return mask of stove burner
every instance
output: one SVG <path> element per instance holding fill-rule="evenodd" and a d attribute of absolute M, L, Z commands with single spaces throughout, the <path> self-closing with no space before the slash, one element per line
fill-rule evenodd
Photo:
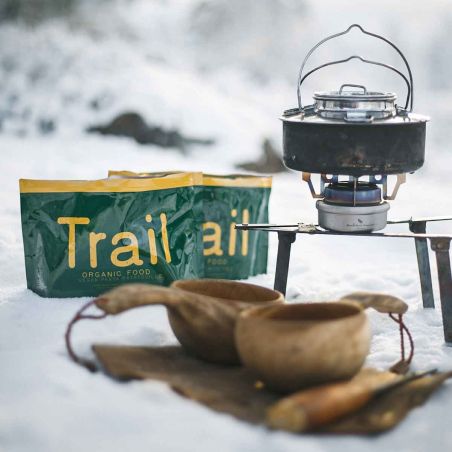
<path fill-rule="evenodd" d="M 369 232 L 381 230 L 386 226 L 387 220 L 387 212 L 389 209 L 389 204 L 382 200 L 382 191 L 377 184 L 370 182 L 360 182 L 354 177 L 353 181 L 343 182 L 339 182 L 337 176 L 335 180 L 323 188 L 323 200 L 317 201 L 316 206 L 318 210 L 318 214 L 319 224 L 322 228 L 333 231 L 346 232 Z"/>
<path fill-rule="evenodd" d="M 324 229 L 341 232 L 357 232 L 357 233 L 378 231 L 384 228 L 387 222 L 387 212 L 390 208 L 388 200 L 394 200 L 400 187 L 406 181 L 406 174 L 398 174 L 393 190 L 388 190 L 388 175 L 368 175 L 364 181 L 360 181 L 359 178 L 349 175 L 320 174 L 320 190 L 316 189 L 309 173 L 303 172 L 302 179 L 308 184 L 312 197 L 319 200 L 316 204 L 319 225 Z"/>
<path fill-rule="evenodd" d="M 324 188 L 324 202 L 328 204 L 351 206 L 372 206 L 381 204 L 382 198 L 381 189 L 375 184 L 364 182 L 339 182 L 330 184 Z"/>

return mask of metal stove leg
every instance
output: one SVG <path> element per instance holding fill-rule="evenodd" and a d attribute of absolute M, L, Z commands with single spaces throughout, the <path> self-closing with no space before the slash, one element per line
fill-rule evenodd
<path fill-rule="evenodd" d="M 430 266 L 427 239 L 423 238 L 415 238 L 415 243 L 417 258 L 422 294 L 423 306 L 425 308 L 434 308 L 434 301 Z M 414 233 L 419 233 L 426 234 L 426 221 L 420 221 L 418 222 L 411 222 L 409 225 L 410 231 Z"/>
<path fill-rule="evenodd" d="M 292 243 L 296 240 L 296 233 L 292 232 L 278 232 L 278 250 L 276 267 L 274 285 L 274 289 L 279 291 L 285 295 L 286 291 L 287 282 L 291 248 Z"/>
<path fill-rule="evenodd" d="M 440 292 L 443 325 L 445 340 L 448 345 L 452 345 L 452 277 L 449 251 L 451 238 L 431 238 L 431 246 L 436 255 Z"/>

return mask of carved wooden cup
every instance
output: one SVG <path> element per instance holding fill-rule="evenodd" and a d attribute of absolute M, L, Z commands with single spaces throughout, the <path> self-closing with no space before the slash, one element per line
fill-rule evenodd
<path fill-rule="evenodd" d="M 287 304 L 279 306 L 255 307 L 242 312 L 238 320 L 235 334 L 237 346 L 242 363 L 253 371 L 272 389 L 285 392 L 298 390 L 304 387 L 352 377 L 360 370 L 369 351 L 371 335 L 369 323 L 364 310 L 369 306 L 382 313 L 394 313 L 403 314 L 409 307 L 401 300 L 390 295 L 356 292 L 345 297 L 338 302 L 306 303 Z"/>
<path fill-rule="evenodd" d="M 255 306 L 262 306 L 280 304 L 284 303 L 284 296 L 279 292 L 256 285 L 226 280 L 204 279 L 200 280 L 182 280 L 174 282 L 169 288 L 144 284 L 131 284 L 120 286 L 104 294 L 95 301 L 97 307 L 109 314 L 117 314 L 129 309 L 147 305 L 164 305 L 167 309 L 170 324 L 175 335 L 183 347 L 189 352 L 206 361 L 224 364 L 239 364 L 239 359 L 234 339 L 234 331 L 237 319 L 242 310 Z"/>

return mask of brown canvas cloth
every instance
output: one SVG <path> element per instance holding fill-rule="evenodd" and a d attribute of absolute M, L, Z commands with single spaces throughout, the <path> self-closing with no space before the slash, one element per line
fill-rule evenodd
<path fill-rule="evenodd" d="M 93 350 L 106 373 L 119 380 L 142 379 L 150 379 L 165 382 L 176 392 L 216 411 L 227 413 L 241 420 L 254 424 L 265 424 L 266 410 L 273 404 L 281 399 L 281 395 L 266 390 L 249 371 L 242 367 L 223 366 L 206 363 L 188 355 L 179 346 L 157 347 L 139 347 L 94 345 Z M 363 434 L 383 432 L 392 428 L 405 418 L 411 409 L 424 403 L 435 389 L 439 387 L 450 375 L 449 373 L 437 373 L 411 382 L 393 389 L 380 396 L 358 411 L 323 428 L 321 432 Z M 384 384 L 391 380 L 393 374 L 365 368 L 356 378 L 379 380 Z"/>

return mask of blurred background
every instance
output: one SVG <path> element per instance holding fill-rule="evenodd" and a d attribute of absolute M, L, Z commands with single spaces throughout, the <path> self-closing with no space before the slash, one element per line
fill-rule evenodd
<path fill-rule="evenodd" d="M 271 140 L 274 149 L 279 152 L 281 127 L 277 118 L 282 110 L 294 106 L 297 74 L 304 55 L 322 37 L 346 29 L 353 21 L 394 41 L 403 51 L 411 64 L 415 78 L 415 110 L 432 116 L 434 120 L 429 126 L 429 140 L 438 150 L 445 149 L 450 141 L 449 121 L 451 117 L 452 8 L 447 0 L 396 2 L 389 0 L 371 1 L 327 0 L 0 0 L 0 130 L 2 134 L 29 138 L 54 134 L 75 136 L 110 124 L 112 120 L 125 113 L 135 114 L 104 133 L 132 134 L 143 120 L 159 137 L 140 140 L 162 147 L 174 147 L 187 152 L 219 153 L 230 164 L 256 159 L 263 151 L 265 139 Z M 323 70 L 310 78 L 302 94 L 308 103 L 314 90 L 337 89 L 342 82 L 365 83 L 370 89 L 396 91 L 401 102 L 406 93 L 402 80 L 385 69 L 355 62 Z M 385 44 L 355 32 L 329 43 L 312 56 L 311 66 L 356 54 L 403 68 L 402 60 Z"/>

